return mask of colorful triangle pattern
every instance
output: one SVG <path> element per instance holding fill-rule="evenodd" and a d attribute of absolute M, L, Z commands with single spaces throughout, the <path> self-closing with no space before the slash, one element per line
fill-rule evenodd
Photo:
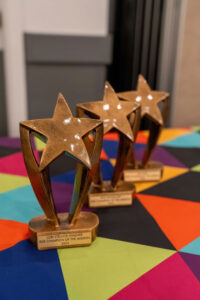
<path fill-rule="evenodd" d="M 200 283 L 200 256 L 198 255 L 186 253 L 183 252 L 179 254 L 181 255 L 181 256 L 185 262 L 192 271 L 193 273 L 199 281 Z"/>
<path fill-rule="evenodd" d="M 96 300 L 107 299 L 119 290 L 138 278 L 174 253 L 174 251 L 155 247 L 151 247 L 132 243 L 123 242 L 115 240 L 102 238 L 97 238 L 91 247 L 64 250 L 60 249 L 58 252 L 65 281 L 69 283 L 68 294 L 70 299 Z M 77 269 L 80 275 L 77 278 Z M 103 286 L 99 283 L 102 282 L 103 277 Z"/>
<path fill-rule="evenodd" d="M 191 132 L 193 133 L 188 133 L 177 138 L 163 143 L 163 145 L 172 147 L 176 147 L 191 148 L 189 147 L 196 148 L 200 148 L 200 133 L 196 132 Z"/>
<path fill-rule="evenodd" d="M 173 199 L 155 196 L 148 195 L 138 194 L 138 199 L 153 217 L 156 221 L 162 230 L 177 250 L 179 250 L 191 242 L 199 236 L 200 230 L 200 204 L 195 202 L 178 200 L 179 199 Z"/>
<path fill-rule="evenodd" d="M 200 176 L 200 137 L 199 128 L 164 129 L 159 139 L 159 143 L 154 152 L 152 159 L 160 161 L 164 164 L 164 170 L 163 177 L 160 182 L 136 183 L 137 196 L 130 207 L 121 207 L 94 209 L 100 220 L 99 235 L 91 247 L 44 251 L 38 251 L 29 241 L 28 223 L 31 218 L 37 215 L 43 214 L 29 182 L 20 147 L 20 139 L 0 138 L 0 288 L 0 299 L 20 298 L 22 294 L 25 299 L 64 299 L 77 300 L 104 299 L 121 300 L 127 299 L 152 300 L 157 299 L 196 300 L 200 299 L 200 200 L 199 192 Z M 60 164 L 54 166 L 51 171 L 52 188 L 55 199 L 55 205 L 58 212 L 68 210 L 72 194 L 75 171 L 61 160 Z M 104 146 L 101 156 L 101 166 L 104 180 L 111 179 L 118 146 L 118 133 L 112 132 L 107 134 L 104 139 Z M 148 136 L 148 131 L 141 131 L 137 137 L 135 148 L 136 159 L 141 159 Z M 34 155 L 39 159 L 40 151 L 44 149 L 44 143 L 37 139 L 31 139 Z M 83 208 L 88 211 L 88 206 Z"/>
<path fill-rule="evenodd" d="M 186 245 L 186 246 L 179 250 L 182 252 L 191 254 L 200 255 L 200 237 L 198 237 L 198 238 L 194 240 L 190 243 Z"/>
<path fill-rule="evenodd" d="M 163 299 L 161 300 L 176 299 L 188 300 L 192 299 L 197 300 L 200 298 L 200 285 L 197 279 L 193 274 L 190 269 L 186 264 L 178 253 L 176 253 L 154 268 L 129 285 L 125 288 L 114 295 L 110 300 L 114 300 L 137 299 L 144 300 Z"/>

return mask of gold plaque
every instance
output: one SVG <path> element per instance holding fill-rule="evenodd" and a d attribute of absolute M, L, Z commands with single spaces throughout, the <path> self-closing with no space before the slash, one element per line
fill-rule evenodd
<path fill-rule="evenodd" d="M 124 171 L 124 177 L 125 181 L 130 182 L 139 182 L 154 181 L 158 181 L 161 179 L 163 171 L 163 164 L 162 164 L 158 162 L 151 161 L 145 168 L 140 168 L 140 164 L 137 162 L 136 164 L 136 168 L 128 168 L 125 170 Z"/>
<path fill-rule="evenodd" d="M 101 121 L 84 118 L 74 118 L 63 96 L 59 94 L 54 114 L 52 119 L 41 119 L 26 121 L 20 123 L 20 133 L 22 149 L 25 163 L 31 184 L 40 205 L 44 212 L 44 215 L 35 217 L 29 222 L 30 239 L 37 246 L 39 250 L 68 247 L 85 246 L 90 245 L 96 236 L 97 229 L 99 222 L 98 217 L 94 214 L 90 212 L 81 212 L 82 207 L 87 200 L 87 194 L 98 165 L 103 139 L 103 125 Z M 77 160 L 77 168 L 72 198 L 69 213 L 57 214 L 55 209 L 48 169 L 50 163 L 63 153 L 65 153 L 69 156 Z M 46 146 L 43 152 L 40 162 L 35 159 L 30 140 L 30 133 L 35 134 L 43 139 L 46 139 Z M 94 139 L 88 139 L 92 131 Z"/>
<path fill-rule="evenodd" d="M 89 194 L 89 206 L 92 207 L 101 207 L 122 206 L 128 206 L 132 205 L 133 201 L 133 199 L 135 196 L 135 187 L 134 189 L 132 183 L 121 181 L 119 183 L 117 187 L 114 191 L 110 191 L 111 182 L 109 181 L 104 181 L 104 190 L 93 184 L 91 190 Z"/>
<path fill-rule="evenodd" d="M 91 244 L 96 235 L 99 222 L 98 217 L 94 213 L 86 212 L 81 212 L 77 218 L 75 223 L 72 227 L 68 220 L 68 213 L 62 213 L 58 214 L 59 226 L 55 228 L 50 222 L 48 222 L 45 216 L 39 216 L 34 218 L 29 222 L 29 226 L 31 233 L 32 233 L 30 237 L 32 242 L 36 244 L 39 250 L 44 250 L 49 249 L 70 247 L 87 246 Z"/>
<path fill-rule="evenodd" d="M 104 128 L 104 134 L 112 130 L 116 130 L 119 134 L 119 141 L 117 158 L 111 181 L 103 181 L 101 173 L 101 168 L 99 162 L 97 171 L 93 179 L 93 183 L 88 198 L 89 207 L 103 207 L 132 205 L 134 194 L 135 196 L 135 187 L 133 183 L 128 183 L 122 180 L 122 175 L 128 161 L 129 153 L 133 147 L 137 131 L 139 127 L 140 109 L 139 105 L 136 103 L 121 101 L 116 94 L 110 84 L 106 81 L 104 92 L 104 96 L 102 101 L 83 103 L 77 105 L 77 116 L 81 117 L 85 114 L 93 118 L 98 118 L 103 122 Z"/>
<path fill-rule="evenodd" d="M 141 108 L 141 119 L 145 118 L 149 119 L 150 124 L 149 135 L 148 139 L 142 160 L 139 164 L 135 161 L 135 156 L 133 150 L 129 152 L 129 157 L 126 169 L 124 172 L 124 176 L 125 180 L 134 182 L 141 181 L 160 181 L 162 174 L 162 165 L 157 162 L 157 168 L 154 162 L 150 163 L 150 159 L 157 143 L 160 134 L 168 115 L 168 106 L 169 94 L 164 92 L 151 90 L 148 84 L 141 74 L 139 75 L 138 80 L 137 90 L 118 93 L 119 98 L 126 100 L 130 102 L 140 104 Z M 162 103 L 163 105 L 162 112 L 157 104 Z"/>

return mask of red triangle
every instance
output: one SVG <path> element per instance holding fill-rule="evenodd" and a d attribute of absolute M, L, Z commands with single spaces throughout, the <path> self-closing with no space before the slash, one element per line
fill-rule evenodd
<path fill-rule="evenodd" d="M 14 245 L 22 240 L 30 238 L 29 237 L 28 225 L 24 223 L 18 222 L 17 221 L 5 220 L 1 219 L 0 222 L 0 250 L 3 250 L 13 246 Z"/>
<path fill-rule="evenodd" d="M 107 140 L 111 140 L 118 141 L 119 139 L 118 133 L 116 132 L 110 132 L 106 134 L 105 133 L 104 139 Z M 148 136 L 144 134 L 140 131 L 139 131 L 137 135 L 136 142 L 137 143 L 145 143 L 147 142 Z"/>
<path fill-rule="evenodd" d="M 101 160 L 108 160 L 109 159 L 104 150 L 102 149 L 100 157 Z"/>
<path fill-rule="evenodd" d="M 116 132 L 109 132 L 105 134 L 104 137 L 105 140 L 111 140 L 118 141 L 119 139 L 118 133 Z"/>
<path fill-rule="evenodd" d="M 22 152 L 21 152 L 14 154 L 6 156 L 7 157 L 0 158 L 0 173 L 8 174 L 13 175 L 28 176 L 27 173 L 23 157 Z M 34 154 L 37 159 L 38 156 L 38 152 L 34 150 Z"/>
<path fill-rule="evenodd" d="M 148 138 L 147 136 L 140 131 L 139 131 L 136 138 L 136 143 L 146 143 Z"/>
<path fill-rule="evenodd" d="M 0 172 L 3 173 L 14 175 L 16 175 L 27 176 L 27 172 L 25 167 L 22 153 L 20 153 L 22 152 L 11 155 L 10 155 L 0 159 Z"/>
<path fill-rule="evenodd" d="M 193 202 L 189 201 L 175 199 L 162 197 L 139 194 L 137 196 L 140 201 L 147 210 L 153 217 L 156 221 L 162 230 L 177 250 L 182 248 L 195 239 L 200 236 L 200 203 Z"/>
<path fill-rule="evenodd" d="M 186 264 L 184 262 L 178 253 L 176 253 L 166 260 L 130 284 L 110 298 L 108 300 L 125 300 L 129 299 L 150 300 L 158 299 L 167 300 L 171 299 L 184 300 L 190 300 L 188 299 L 196 300 L 200 300 L 200 286 L 198 281 Z"/>

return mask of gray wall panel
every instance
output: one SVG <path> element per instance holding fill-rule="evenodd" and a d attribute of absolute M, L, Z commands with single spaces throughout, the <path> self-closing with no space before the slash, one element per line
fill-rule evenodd
<path fill-rule="evenodd" d="M 56 103 L 58 92 L 62 92 L 74 114 L 75 112 L 75 107 L 76 103 L 81 102 L 101 99 L 103 94 L 104 81 L 106 77 L 106 67 L 99 65 L 28 65 L 27 68 L 28 92 L 28 101 L 29 99 L 28 111 L 30 119 L 36 118 L 51 117 Z"/>
<path fill-rule="evenodd" d="M 41 35 L 25 34 L 25 40 L 27 75 L 28 105 L 28 110 L 29 118 L 40 118 L 52 116 L 58 93 L 62 92 L 67 100 L 74 114 L 75 112 L 75 104 L 83 101 L 88 101 L 102 99 L 103 95 L 103 89 L 107 71 L 107 66 L 112 60 L 112 36 L 102 37 L 54 36 L 56 35 Z"/>
<path fill-rule="evenodd" d="M 75 63 L 92 63 L 107 64 L 111 63 L 112 55 L 112 37 L 113 36 L 109 35 L 105 37 L 83 36 L 42 35 L 32 34 L 25 34 L 25 39 L 26 59 L 27 63 L 62 63 L 66 62 Z"/>
<path fill-rule="evenodd" d="M 4 76 L 3 59 L 3 53 L 4 52 L 0 51 L 0 135 L 2 136 L 6 136 L 7 134 L 7 127 L 6 120 L 7 122 L 6 113 L 6 106 L 5 89 L 5 80 Z M 17 102 L 17 99 L 16 100 Z"/>

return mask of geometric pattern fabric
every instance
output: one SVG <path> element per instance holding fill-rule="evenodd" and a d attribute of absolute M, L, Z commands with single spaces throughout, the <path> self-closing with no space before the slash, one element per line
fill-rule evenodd
<path fill-rule="evenodd" d="M 137 195 L 131 207 L 122 207 L 94 209 L 100 220 L 98 237 L 90 247 L 43 251 L 38 251 L 28 240 L 29 235 L 27 223 L 34 216 L 43 213 L 32 190 L 23 161 L 19 139 L 0 138 L 0 279 L 0 299 L 68 299 L 72 300 L 109 299 L 116 300 L 129 299 L 150 300 L 155 299 L 200 300 L 199 274 L 200 254 L 200 199 L 199 195 L 200 173 L 200 134 L 197 128 L 164 129 L 152 158 L 164 163 L 164 173 L 161 182 L 140 183 L 136 184 Z M 73 188 L 74 173 L 72 164 L 64 164 L 67 157 L 63 156 L 58 164 L 54 165 L 51 171 L 52 188 L 55 198 L 55 204 L 57 211 L 68 210 Z M 105 136 L 101 158 L 101 166 L 104 179 L 111 179 L 116 156 L 118 144 L 118 138 L 116 133 L 110 133 Z M 135 146 L 136 158 L 140 159 L 145 147 L 148 132 L 139 132 Z M 35 156 L 38 160 L 44 147 L 40 141 L 31 140 Z M 64 167 L 68 167 L 68 173 Z"/>
<path fill-rule="evenodd" d="M 191 270 L 187 265 L 179 254 L 180 253 L 176 253 L 154 268 L 145 274 L 109 299 L 112 300 L 137 299 L 142 300 L 149 300 L 158 299 L 167 300 L 171 299 L 194 300 L 198 300 L 200 296 L 200 285 L 198 279 L 194 275 Z"/>
<path fill-rule="evenodd" d="M 102 238 L 98 237 L 91 247 L 77 248 L 75 250 L 72 248 L 67 251 L 59 248 L 58 252 L 65 281 L 68 282 L 68 293 L 69 299 L 75 299 L 94 300 L 107 299 L 123 288 L 166 259 L 176 251 L 154 247 L 146 246 L 139 244 L 123 242 L 116 240 Z M 138 265 L 138 260 L 141 263 Z M 77 277 L 77 271 L 79 272 Z"/>

